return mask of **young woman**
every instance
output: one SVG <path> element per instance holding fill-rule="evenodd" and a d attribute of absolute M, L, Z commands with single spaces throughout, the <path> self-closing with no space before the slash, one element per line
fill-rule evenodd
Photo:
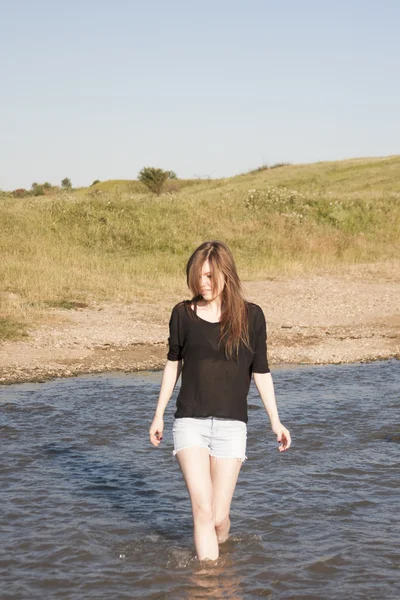
<path fill-rule="evenodd" d="M 174 305 L 169 324 L 169 348 L 156 410 L 149 432 L 151 444 L 160 446 L 164 427 L 163 414 L 182 371 L 182 378 L 173 425 L 174 455 L 179 463 L 191 501 L 194 529 L 194 542 L 198 560 L 216 560 L 219 555 L 219 544 L 227 540 L 230 527 L 230 506 L 241 466 L 246 457 L 247 425 L 247 397 L 253 372 L 254 381 L 267 412 L 281 452 L 287 450 L 291 444 L 290 433 L 280 422 L 276 405 L 273 384 L 267 359 L 265 318 L 262 309 L 257 305 L 245 300 L 233 257 L 227 245 L 218 240 L 202 243 L 193 253 L 186 266 L 187 283 L 193 297 Z"/>

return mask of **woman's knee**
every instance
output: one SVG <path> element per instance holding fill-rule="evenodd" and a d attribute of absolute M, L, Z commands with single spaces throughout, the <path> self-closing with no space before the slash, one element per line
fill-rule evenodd
<path fill-rule="evenodd" d="M 215 520 L 215 529 L 219 529 L 227 527 L 230 523 L 230 519 L 229 514 L 224 514 L 226 515 L 216 515 Z"/>
<path fill-rule="evenodd" d="M 196 522 L 200 524 L 213 524 L 215 527 L 215 513 L 211 504 L 199 504 L 194 506 L 193 507 L 193 517 Z"/>

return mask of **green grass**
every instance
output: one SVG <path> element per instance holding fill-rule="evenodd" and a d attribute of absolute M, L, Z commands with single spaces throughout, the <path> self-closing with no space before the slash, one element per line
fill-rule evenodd
<path fill-rule="evenodd" d="M 16 340 L 23 339 L 28 336 L 25 323 L 19 322 L 9 317 L 4 317 L 0 316 L 0 341 L 11 340 Z"/>
<path fill-rule="evenodd" d="M 54 301 L 48 301 L 46 302 L 47 306 L 54 308 L 61 308 L 67 310 L 74 310 L 78 308 L 85 308 L 89 307 L 87 302 L 79 302 L 71 300 L 63 299 L 60 300 Z"/>
<path fill-rule="evenodd" d="M 400 156 L 266 168 L 222 180 L 171 181 L 172 188 L 158 198 L 147 192 L 139 182 L 125 181 L 102 182 L 88 188 L 45 197 L 16 199 L 5 193 L 0 194 L 1 250 L 0 281 L 5 294 L 0 295 L 0 310 L 5 318 L 18 318 L 19 313 L 44 310 L 50 305 L 74 308 L 74 303 L 88 303 L 91 299 L 129 302 L 134 300 L 162 303 L 186 293 L 184 266 L 195 247 L 205 240 L 218 239 L 225 241 L 233 251 L 242 280 L 261 279 L 281 274 L 316 272 L 343 269 L 352 264 L 396 260 L 399 253 L 400 207 Z M 18 299 L 17 305 L 7 299 L 7 292 L 12 292 Z"/>

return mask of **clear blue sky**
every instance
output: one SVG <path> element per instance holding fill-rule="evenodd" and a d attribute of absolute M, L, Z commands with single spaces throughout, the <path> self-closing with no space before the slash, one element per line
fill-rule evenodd
<path fill-rule="evenodd" d="M 268 162 L 306 162 L 364 156 L 400 154 L 400 67 L 400 1 L 329 0 L 201 0 L 139 1 L 131 0 L 18 0 L 1 2 L 0 35 L 0 189 L 29 188 L 34 181 L 56 184 L 68 176 L 75 186 L 89 185 L 94 179 L 134 179 L 143 166 L 154 166 L 175 171 L 179 177 L 234 175 Z"/>

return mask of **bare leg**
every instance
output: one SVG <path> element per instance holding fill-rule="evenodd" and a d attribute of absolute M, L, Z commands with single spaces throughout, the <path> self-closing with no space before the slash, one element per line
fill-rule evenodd
<path fill-rule="evenodd" d="M 231 503 L 242 463 L 238 458 L 218 458 L 210 456 L 211 476 L 213 491 L 213 502 L 215 517 L 215 529 L 217 536 L 218 543 L 222 543 L 227 540 L 230 528 L 230 518 L 229 516 Z"/>
<path fill-rule="evenodd" d="M 215 516 L 213 506 L 213 493 L 210 469 L 209 449 L 198 446 L 192 446 L 179 450 L 176 454 L 177 459 L 185 480 L 185 483 L 188 490 L 191 502 L 194 526 L 194 542 L 198 559 L 201 560 L 207 559 L 216 560 L 219 555 L 218 541 L 215 529 Z"/>

